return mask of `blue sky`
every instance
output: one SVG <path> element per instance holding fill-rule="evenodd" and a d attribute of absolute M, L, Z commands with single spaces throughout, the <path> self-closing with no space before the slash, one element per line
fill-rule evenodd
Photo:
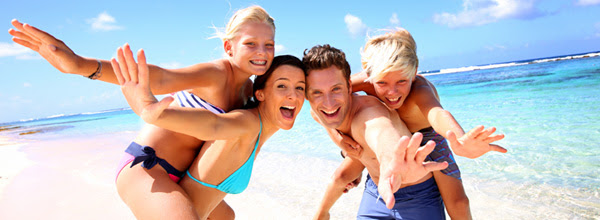
<path fill-rule="evenodd" d="M 304 49 L 320 44 L 329 44 L 345 51 L 354 73 L 360 71 L 360 48 L 365 44 L 365 34 L 378 34 L 377 30 L 395 27 L 404 27 L 412 33 L 417 43 L 421 70 L 431 70 L 587 52 L 600 51 L 600 0 L 437 0 L 417 2 L 392 0 L 376 1 L 218 1 L 183 1 L 176 3 L 165 1 L 30 1 L 4 1 L 0 10 L 0 20 L 5 30 L 11 29 L 10 21 L 14 18 L 42 29 L 60 38 L 77 53 L 83 56 L 108 59 L 114 56 L 117 47 L 128 41 L 134 50 L 145 48 L 150 63 L 168 67 L 181 67 L 220 58 L 223 52 L 220 39 L 209 39 L 214 32 L 212 26 L 223 27 L 235 10 L 256 4 L 265 8 L 276 21 L 276 54 L 292 54 L 300 57 Z M 97 111 L 127 106 L 118 86 L 89 80 L 79 76 L 63 74 L 56 70 L 38 55 L 12 42 L 9 34 L 5 31 L 0 40 L 0 100 L 0 123 L 55 115 Z"/>

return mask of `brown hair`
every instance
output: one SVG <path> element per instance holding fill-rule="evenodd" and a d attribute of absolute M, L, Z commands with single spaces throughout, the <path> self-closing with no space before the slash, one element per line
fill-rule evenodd
<path fill-rule="evenodd" d="M 256 97 L 256 91 L 264 89 L 266 82 L 271 76 L 274 71 L 280 66 L 287 65 L 301 69 L 306 76 L 306 72 L 303 64 L 297 57 L 290 55 L 282 55 L 274 57 L 271 65 L 267 71 L 262 75 L 257 76 L 254 81 L 253 86 L 253 99 L 243 107 L 246 109 L 250 109 L 258 106 L 259 101 Z"/>
<path fill-rule="evenodd" d="M 340 69 L 343 73 L 345 78 L 349 81 L 351 72 L 349 63 L 346 61 L 345 53 L 338 49 L 333 47 L 328 44 L 323 45 L 319 45 L 312 47 L 309 51 L 305 50 L 304 53 L 303 59 L 302 61 L 306 69 L 307 76 L 311 70 L 316 70 L 325 69 L 330 67 L 335 66 Z"/>

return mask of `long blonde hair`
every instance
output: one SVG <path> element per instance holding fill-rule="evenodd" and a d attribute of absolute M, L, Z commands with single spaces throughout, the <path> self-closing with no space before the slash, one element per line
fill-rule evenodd
<path fill-rule="evenodd" d="M 418 67 L 418 59 L 416 51 L 416 44 L 413 38 L 409 32 L 402 28 L 398 28 L 397 30 L 373 37 L 368 40 L 361 54 L 361 60 L 365 73 L 369 76 L 367 80 L 372 82 L 380 79 L 390 72 L 401 70 L 406 77 L 411 79 L 416 75 L 416 71 Z"/>

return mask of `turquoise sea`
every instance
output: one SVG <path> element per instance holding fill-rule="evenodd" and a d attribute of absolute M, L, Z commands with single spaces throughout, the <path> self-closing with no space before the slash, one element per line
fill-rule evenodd
<path fill-rule="evenodd" d="M 573 55 L 558 57 L 424 72 L 427 78 L 435 84 L 440 95 L 443 107 L 452 113 L 466 131 L 478 125 L 494 126 L 507 137 L 497 143 L 508 149 L 507 154 L 491 153 L 477 159 L 457 158 L 474 213 L 492 211 L 496 206 L 514 215 L 489 217 L 493 219 L 511 219 L 507 216 L 533 216 L 537 219 L 600 219 L 600 213 L 600 112 L 600 56 Z M 102 132 L 136 132 L 144 123 L 128 109 L 115 109 L 100 112 L 71 115 L 59 115 L 41 119 L 33 119 L 0 124 L 0 135 L 26 139 L 58 139 L 66 137 L 92 135 Z M 320 126 L 309 115 L 309 104 L 306 102 L 292 130 L 277 132 L 263 148 L 263 152 L 271 152 L 284 155 L 301 155 L 321 160 L 340 161 L 339 149 L 333 144 Z M 315 172 L 333 173 L 332 169 Z M 537 213 L 533 215 L 518 215 L 518 213 Z"/>

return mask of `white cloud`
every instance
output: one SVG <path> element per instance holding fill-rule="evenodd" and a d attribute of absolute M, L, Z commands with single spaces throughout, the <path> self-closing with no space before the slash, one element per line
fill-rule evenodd
<path fill-rule="evenodd" d="M 159 66 L 164 68 L 171 69 L 175 69 L 183 67 L 183 64 L 176 61 L 172 61 L 174 62 L 170 62 L 160 63 Z"/>
<path fill-rule="evenodd" d="M 389 19 L 390 23 L 390 24 L 394 25 L 398 25 L 396 26 L 400 25 L 400 22 L 398 18 L 397 19 L 397 14 L 395 13 L 393 13 L 391 18 Z"/>
<path fill-rule="evenodd" d="M 124 29 L 124 27 L 116 25 L 116 19 L 110 15 L 106 12 L 102 12 L 95 18 L 88 19 L 87 22 L 91 24 L 91 28 L 94 30 L 99 31 L 108 31 Z"/>
<path fill-rule="evenodd" d="M 434 22 L 439 24 L 446 25 L 451 28 L 474 26 L 478 26 L 499 21 L 499 20 L 512 18 L 519 19 L 532 19 L 541 16 L 542 14 L 535 6 L 536 0 L 463 0 L 463 11 L 454 14 L 445 12 L 437 14 L 434 14 L 433 19 Z"/>
<path fill-rule="evenodd" d="M 577 0 L 575 4 L 579 6 L 587 6 L 596 5 L 600 4 L 600 0 Z"/>
<path fill-rule="evenodd" d="M 30 83 L 26 82 L 23 84 L 23 87 L 27 88 L 32 86 Z"/>
<path fill-rule="evenodd" d="M 0 42 L 0 57 L 17 56 L 28 54 L 30 55 L 34 53 L 32 50 L 26 47 L 19 45 L 15 43 L 10 43 Z"/>
<path fill-rule="evenodd" d="M 484 48 L 489 51 L 504 50 L 506 49 L 506 46 L 500 45 L 494 45 L 490 46 L 485 46 Z"/>
<path fill-rule="evenodd" d="M 276 44 L 275 47 L 275 53 L 277 54 L 281 53 L 286 50 L 285 46 L 278 44 Z"/>
<path fill-rule="evenodd" d="M 361 19 L 353 15 L 349 14 L 347 14 L 344 19 L 345 22 L 349 32 L 354 36 L 364 35 L 365 34 L 367 30 L 367 26 L 363 23 Z"/>

